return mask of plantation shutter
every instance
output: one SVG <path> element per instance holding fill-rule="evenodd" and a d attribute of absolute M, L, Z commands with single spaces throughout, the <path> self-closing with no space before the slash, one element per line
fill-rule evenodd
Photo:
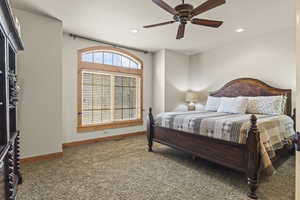
<path fill-rule="evenodd" d="M 115 95 L 115 99 L 114 116 L 115 120 L 129 120 L 138 118 L 138 114 L 137 114 L 139 109 L 138 102 L 139 80 L 139 79 L 131 77 L 116 76 L 115 79 L 114 85 Z"/>
<path fill-rule="evenodd" d="M 114 73 L 104 72 L 82 71 L 82 125 L 94 125 L 101 124 L 118 121 L 122 121 L 138 119 L 140 118 L 140 92 L 141 78 L 139 77 L 130 76 L 126 74 L 118 74 Z"/>
<path fill-rule="evenodd" d="M 82 83 L 82 123 L 86 125 L 103 123 L 111 121 L 111 76 L 98 73 L 84 72 L 82 74 L 83 85 Z"/>

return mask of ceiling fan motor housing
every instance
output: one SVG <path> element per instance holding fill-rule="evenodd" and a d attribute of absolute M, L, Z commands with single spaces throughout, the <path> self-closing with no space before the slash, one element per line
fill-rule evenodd
<path fill-rule="evenodd" d="M 181 4 L 177 6 L 176 5 L 175 10 L 176 10 L 178 14 L 175 15 L 174 18 L 175 21 L 179 21 L 181 23 L 187 24 L 186 23 L 188 20 L 189 22 L 192 17 L 192 12 L 194 8 L 193 5 L 189 4 Z"/>

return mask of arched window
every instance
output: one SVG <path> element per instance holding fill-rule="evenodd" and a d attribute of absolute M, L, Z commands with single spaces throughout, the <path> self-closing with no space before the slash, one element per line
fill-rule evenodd
<path fill-rule="evenodd" d="M 78 131 L 88 131 L 139 125 L 143 125 L 142 116 L 142 107 L 143 62 L 138 58 L 132 54 L 123 50 L 110 47 L 93 47 L 84 49 L 78 51 Z"/>

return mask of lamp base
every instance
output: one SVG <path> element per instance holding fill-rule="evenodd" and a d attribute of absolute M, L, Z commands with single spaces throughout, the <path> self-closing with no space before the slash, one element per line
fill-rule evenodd
<path fill-rule="evenodd" d="M 188 106 L 188 111 L 195 111 L 196 107 L 194 103 L 190 103 Z"/>

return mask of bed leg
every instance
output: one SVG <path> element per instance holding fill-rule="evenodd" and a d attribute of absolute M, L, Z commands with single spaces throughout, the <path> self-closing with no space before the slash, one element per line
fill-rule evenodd
<path fill-rule="evenodd" d="M 154 121 L 152 113 L 152 109 L 151 106 L 149 109 L 149 113 L 147 121 L 147 131 L 148 147 L 148 151 L 150 152 L 154 151 L 152 150 L 153 142 L 154 126 Z"/>
<path fill-rule="evenodd" d="M 260 164 L 260 134 L 257 127 L 257 119 L 255 115 L 251 115 L 251 125 L 250 129 L 248 133 L 247 141 L 248 153 L 248 163 L 247 176 L 248 188 L 249 186 L 248 197 L 249 197 L 253 199 L 258 199 L 257 194 L 256 196 L 256 191 L 258 187 L 258 180 Z"/>
<path fill-rule="evenodd" d="M 293 109 L 293 113 L 292 118 L 294 122 L 294 129 L 296 133 L 295 137 L 294 135 L 293 145 L 292 143 L 292 148 L 290 150 L 290 155 L 295 156 L 296 154 L 298 138 L 299 138 L 299 132 L 297 132 L 296 127 L 296 109 Z"/>
<path fill-rule="evenodd" d="M 197 161 L 197 156 L 196 155 L 192 155 L 192 159 L 193 161 Z"/>
<path fill-rule="evenodd" d="M 294 124 L 294 129 L 296 132 L 296 116 L 297 112 L 296 114 L 296 109 L 293 109 L 292 120 L 293 118 Z"/>

